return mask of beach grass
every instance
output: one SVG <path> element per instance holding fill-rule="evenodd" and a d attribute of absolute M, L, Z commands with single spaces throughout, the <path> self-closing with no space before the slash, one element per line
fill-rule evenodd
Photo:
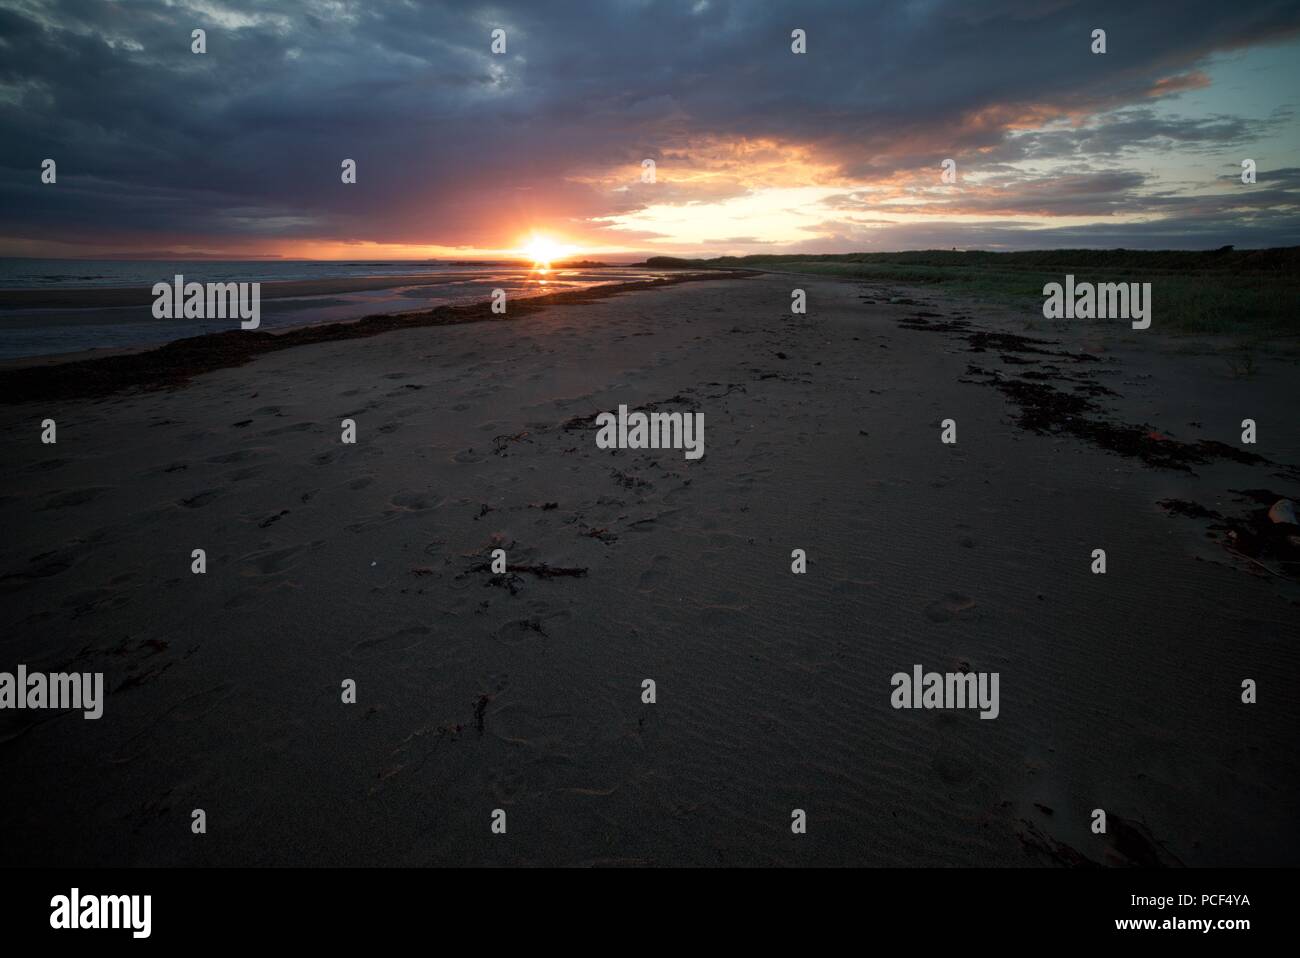
<path fill-rule="evenodd" d="M 673 261 L 684 266 L 730 266 L 830 276 L 873 282 L 935 287 L 952 294 L 1026 310 L 1026 316 L 1041 316 L 1044 285 L 1073 273 L 1077 282 L 1151 282 L 1155 319 L 1159 329 L 1178 335 L 1223 335 L 1248 343 L 1300 336 L 1300 248 L 1242 251 L 1226 248 L 1213 251 L 1053 250 L 1018 253 L 943 251 L 792 256 L 768 255 Z M 647 265 L 667 265 L 666 258 L 654 258 Z"/>

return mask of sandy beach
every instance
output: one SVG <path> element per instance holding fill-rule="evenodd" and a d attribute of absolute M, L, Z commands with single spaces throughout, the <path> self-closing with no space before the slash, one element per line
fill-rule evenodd
<path fill-rule="evenodd" d="M 163 389 L 142 381 L 76 395 L 66 380 L 8 380 L 0 416 L 4 667 L 105 672 L 104 716 L 7 710 L 0 718 L 0 865 L 654 864 L 659 865 L 1295 865 L 1300 862 L 1300 771 L 1292 741 L 1300 714 L 1300 584 L 1259 515 L 1273 498 L 1300 496 L 1296 353 L 1279 350 L 1237 376 L 1214 349 L 1113 323 L 1058 323 L 904 287 L 767 273 L 539 305 L 499 320 L 440 323 L 238 354 L 230 364 L 177 366 Z M 597 449 L 592 416 L 625 405 L 704 413 L 705 453 Z M 891 708 L 890 675 L 925 669 L 1000 673 L 1000 715 Z M 808 315 L 790 315 L 791 288 L 807 290 Z M 1259 443 L 1241 446 L 1242 418 L 1257 420 Z M 1258 682 L 1259 704 L 1241 703 L 1241 680 Z M 807 835 L 791 835 L 791 810 L 807 811 Z M 791 574 L 791 550 L 806 549 L 808 573 Z M 1093 809 L 1107 810 L 1108 834 L 1090 833 Z M 508 813 L 507 835 L 488 830 L 494 808 Z M 940 443 L 941 421 L 956 420 L 957 444 Z M 1107 550 L 1107 574 L 1090 572 L 1093 549 Z M 488 568 L 492 549 L 507 551 L 507 574 Z M 57 445 L 39 441 L 44 419 L 57 421 Z M 206 811 L 207 835 L 191 834 L 192 810 Z M 341 420 L 355 420 L 357 443 L 340 442 Z M 190 573 L 196 548 L 206 550 L 207 573 Z M 343 681 L 356 682 L 356 704 L 340 701 Z M 656 682 L 657 702 L 642 703 L 643 680 Z"/>

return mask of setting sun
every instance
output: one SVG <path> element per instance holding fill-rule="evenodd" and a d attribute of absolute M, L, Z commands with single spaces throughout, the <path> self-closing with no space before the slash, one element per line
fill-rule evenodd
<path fill-rule="evenodd" d="M 521 252 L 533 261 L 534 265 L 543 270 L 548 269 L 552 262 L 572 253 L 573 247 L 559 243 L 547 236 L 534 233 L 522 248 Z"/>

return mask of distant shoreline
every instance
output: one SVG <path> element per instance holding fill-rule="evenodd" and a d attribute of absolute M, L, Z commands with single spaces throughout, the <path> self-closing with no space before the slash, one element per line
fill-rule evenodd
<path fill-rule="evenodd" d="M 85 287 L 0 289 L 0 309 L 85 308 L 148 307 L 153 301 L 152 286 L 106 287 Z M 481 275 L 473 271 L 457 272 L 335 277 L 301 280 L 275 280 L 261 281 L 261 296 L 263 300 L 283 298 L 326 295 L 388 288 L 398 286 L 432 286 L 469 280 Z M 603 268 L 606 264 L 583 263 L 565 264 L 556 268 Z M 173 277 L 169 276 L 159 280 L 170 282 Z"/>
<path fill-rule="evenodd" d="M 607 265 L 584 261 L 565 261 L 544 271 L 530 264 L 440 264 L 426 272 L 417 263 L 395 270 L 382 264 L 349 264 L 338 271 L 303 273 L 295 266 L 283 274 L 225 263 L 212 270 L 179 263 L 150 263 L 118 275 L 91 265 L 83 269 L 54 270 L 60 281 L 46 286 L 33 271 L 9 270 L 8 279 L 25 281 L 0 288 L 0 370 L 42 361 L 95 358 L 155 348 L 167 342 L 227 331 L 229 324 L 209 321 L 202 315 L 155 316 L 153 308 L 159 281 L 173 291 L 176 275 L 197 284 L 238 283 L 255 285 L 260 306 L 260 329 L 280 333 L 302 326 L 356 321 L 374 315 L 423 312 L 444 305 L 470 305 L 503 290 L 512 304 L 534 296 L 675 275 L 681 271 Z"/>
<path fill-rule="evenodd" d="M 163 345 L 82 358 L 55 356 L 23 358 L 0 370 L 0 404 L 102 397 L 127 389 L 177 387 L 203 372 L 242 365 L 264 353 L 308 344 L 374 336 L 393 330 L 488 321 L 507 321 L 553 306 L 586 303 L 624 293 L 686 283 L 758 275 L 758 271 L 713 270 L 529 296 L 511 303 L 508 316 L 493 314 L 488 300 L 465 305 L 443 305 L 432 309 L 370 315 L 360 319 L 304 325 L 276 332 L 233 330 L 170 341 Z M 316 286 L 348 280 L 277 284 L 281 286 Z M 392 277 L 384 278 L 378 287 L 351 287 L 376 288 L 392 284 Z M 302 291 L 278 295 L 311 295 Z"/>
<path fill-rule="evenodd" d="M 152 287 L 68 287 L 62 288 L 0 290 L 0 309 L 147 307 L 153 302 Z M 299 296 L 325 295 L 385 288 L 402 285 L 435 285 L 446 282 L 462 280 L 472 275 L 467 273 L 444 273 L 401 276 L 380 276 L 302 280 L 261 281 L 261 296 L 263 300 Z M 161 279 L 170 283 L 171 276 Z"/>

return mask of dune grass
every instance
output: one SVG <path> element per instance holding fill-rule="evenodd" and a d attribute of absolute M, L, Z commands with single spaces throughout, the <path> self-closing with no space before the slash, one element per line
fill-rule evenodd
<path fill-rule="evenodd" d="M 1226 249 L 1211 251 L 1061 250 L 1008 253 L 941 251 L 795 256 L 768 255 L 691 260 L 652 259 L 647 265 L 731 266 L 841 277 L 866 281 L 936 287 L 948 293 L 1025 309 L 1028 316 L 1041 316 L 1044 285 L 1072 273 L 1076 282 L 1151 282 L 1154 328 L 1180 335 L 1225 335 L 1245 341 L 1300 337 L 1300 248 L 1242 251 Z"/>

